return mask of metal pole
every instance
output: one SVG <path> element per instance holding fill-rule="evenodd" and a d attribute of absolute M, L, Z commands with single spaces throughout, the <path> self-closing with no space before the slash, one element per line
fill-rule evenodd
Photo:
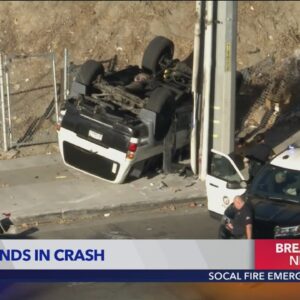
<path fill-rule="evenodd" d="M 201 25 L 200 14 L 201 6 L 200 8 L 201 1 L 196 1 L 197 21 L 195 25 L 194 34 L 194 40 L 193 59 L 193 65 L 192 84 L 192 91 L 194 94 L 199 92 L 199 73 L 200 53 L 200 35 Z"/>
<path fill-rule="evenodd" d="M 8 59 L 6 55 L 5 58 L 4 62 L 5 68 L 5 74 L 6 90 L 7 104 L 8 120 L 8 124 L 9 142 L 9 146 L 11 149 L 12 145 L 12 130 L 11 113 L 10 96 L 10 85 L 9 76 Z"/>
<path fill-rule="evenodd" d="M 216 46 L 214 47 L 215 51 L 214 82 L 216 83 L 213 88 L 212 110 L 211 114 L 213 117 L 211 122 L 210 139 L 211 146 L 213 149 L 221 152 L 227 154 L 233 151 L 234 147 L 235 117 L 235 97 L 236 93 L 235 89 L 236 79 L 236 32 L 237 22 L 236 18 L 237 12 L 237 1 L 217 1 L 217 18 L 218 22 L 216 25 Z"/>
<path fill-rule="evenodd" d="M 205 180 L 207 172 L 208 159 L 209 151 L 209 130 L 210 124 L 209 111 L 210 105 L 211 83 L 212 57 L 213 25 L 213 13 L 214 1 L 207 1 L 207 8 L 206 29 L 205 33 L 204 56 L 204 65 L 203 92 L 203 99 L 202 97 L 203 105 L 203 112 L 202 133 L 202 137 L 200 147 L 201 155 L 200 176 L 200 180 Z"/>
<path fill-rule="evenodd" d="M 68 88 L 68 81 L 67 77 L 68 71 L 68 51 L 66 47 L 64 50 L 64 91 L 63 93 L 64 97 L 64 101 L 66 101 L 68 93 L 69 93 Z"/>
<path fill-rule="evenodd" d="M 55 110 L 56 120 L 58 123 L 58 104 L 57 87 L 56 76 L 55 59 L 55 55 L 52 51 L 52 65 L 53 77 L 54 93 Z"/>
<path fill-rule="evenodd" d="M 200 126 L 201 106 L 201 99 L 202 93 L 200 88 L 203 76 L 203 60 L 204 38 L 204 17 L 206 1 L 196 1 L 197 21 L 195 25 L 194 36 L 193 63 L 192 85 L 193 101 L 193 114 L 190 145 L 191 167 L 194 174 L 199 174 L 199 145 L 200 135 L 199 130 Z"/>
<path fill-rule="evenodd" d="M 2 54 L 0 54 L 0 91 L 1 101 L 2 117 L 2 121 L 3 139 L 3 149 L 6 153 L 8 151 L 6 129 L 5 106 L 4 91 L 3 72 L 3 61 Z"/>

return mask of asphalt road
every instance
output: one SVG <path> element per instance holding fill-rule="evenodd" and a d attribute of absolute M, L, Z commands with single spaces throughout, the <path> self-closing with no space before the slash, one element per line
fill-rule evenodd
<path fill-rule="evenodd" d="M 190 207 L 190 204 L 184 204 L 179 207 L 168 206 L 161 209 L 156 209 L 152 211 L 113 213 L 107 217 L 101 216 L 79 221 L 68 224 L 51 224 L 40 226 L 39 231 L 31 238 L 46 239 L 203 239 L 216 238 L 216 234 L 219 222 L 210 218 L 206 208 L 201 206 Z M 84 299 L 127 300 L 170 299 L 191 300 L 206 299 L 205 295 L 201 293 L 201 284 L 155 283 L 44 283 L 40 284 L 26 283 L 3 286 L 0 298 L 12 300 L 17 299 L 45 300 L 60 299 L 71 300 Z"/>
<path fill-rule="evenodd" d="M 58 299 L 71 300 L 80 300 L 85 299 L 94 300 L 150 300 L 154 299 L 171 300 L 196 300 L 209 299 L 198 290 L 198 287 L 202 284 L 193 284 L 167 283 L 94 283 L 55 283 L 51 284 L 16 284 L 2 290 L 1 293 L 1 300 L 17 300 L 21 299 L 40 300 L 53 300 Z"/>
<path fill-rule="evenodd" d="M 284 284 L 265 283 L 155 283 L 91 283 L 25 283 L 6 286 L 0 285 L 0 300 L 17 300 L 21 299 L 44 300 L 62 299 L 67 300 L 80 300 L 85 299 L 94 300 L 150 300 L 154 299 L 171 300 L 217 300 L 222 299 L 245 300 L 255 299 L 274 300 L 286 298 L 293 300 L 299 298 L 299 284 L 282 283 Z M 48 239 L 70 239 L 86 238 L 91 239 L 140 238 L 149 238 L 194 239 L 215 238 L 219 222 L 210 218 L 205 207 L 196 206 L 192 208 L 187 205 L 174 209 L 170 207 L 160 210 L 138 212 L 114 213 L 108 217 L 101 216 L 87 220 L 68 224 L 58 224 L 41 226 L 38 234 L 33 235 L 33 238 Z"/>
<path fill-rule="evenodd" d="M 159 209 L 135 212 L 115 212 L 94 217 L 79 221 L 71 222 L 66 221 L 61 224 L 57 224 L 43 225 L 39 227 L 39 232 L 34 235 L 33 238 L 44 239 L 215 239 L 217 236 L 217 231 L 219 222 L 209 217 L 206 207 L 200 206 L 190 207 L 191 203 L 178 205 L 175 207 L 172 205 L 163 207 Z"/>

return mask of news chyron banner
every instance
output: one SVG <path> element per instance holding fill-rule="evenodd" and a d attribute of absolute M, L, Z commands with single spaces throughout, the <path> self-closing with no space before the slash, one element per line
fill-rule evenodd
<path fill-rule="evenodd" d="M 300 242 L 295 240 L 176 240 L 0 240 L 0 281 L 37 281 L 49 282 L 54 281 L 79 282 L 209 282 L 300 282 Z"/>

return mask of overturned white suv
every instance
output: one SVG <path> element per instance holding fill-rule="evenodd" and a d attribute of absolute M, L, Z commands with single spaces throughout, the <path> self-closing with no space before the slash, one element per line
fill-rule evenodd
<path fill-rule="evenodd" d="M 141 66 L 129 66 L 119 71 L 109 72 L 105 71 L 102 64 L 93 60 L 86 61 L 80 68 L 72 84 L 70 94 L 66 102 L 62 105 L 58 127 L 59 148 L 65 164 L 86 173 L 113 183 L 123 183 L 129 175 L 139 177 L 151 162 L 163 153 L 165 137 L 170 135 L 169 142 L 172 153 L 189 145 L 189 138 L 192 109 L 191 80 L 191 70 L 185 63 L 173 58 L 174 45 L 169 39 L 159 36 L 151 41 L 144 53 Z"/>

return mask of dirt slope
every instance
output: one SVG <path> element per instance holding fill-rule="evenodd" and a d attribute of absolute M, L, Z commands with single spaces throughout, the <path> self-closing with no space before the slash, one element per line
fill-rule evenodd
<path fill-rule="evenodd" d="M 181 58 L 188 54 L 192 47 L 195 13 L 195 3 L 191 1 L 154 2 L 148 1 L 100 1 L 96 2 L 84 1 L 68 1 L 14 2 L 6 1 L 0 3 L 0 21 L 1 25 L 0 38 L 0 48 L 2 52 L 11 53 L 34 53 L 54 50 L 60 58 L 63 48 L 67 46 L 75 61 L 80 61 L 90 58 L 109 58 L 114 54 L 118 54 L 120 63 L 138 64 L 146 43 L 156 35 L 164 35 L 174 40 L 176 47 L 176 55 Z M 246 66 L 259 59 L 265 58 L 269 54 L 274 53 L 280 58 L 292 52 L 294 48 L 298 46 L 300 41 L 299 22 L 300 4 L 296 1 L 240 1 L 238 5 L 238 61 L 240 66 Z"/>
<path fill-rule="evenodd" d="M 20 2 L 5 1 L 0 3 L 0 48 L 2 53 L 39 53 L 54 51 L 57 56 L 57 67 L 62 67 L 63 48 L 68 48 L 72 59 L 75 63 L 80 63 L 87 59 L 108 59 L 117 54 L 119 67 L 128 64 L 139 64 L 145 47 L 150 40 L 156 35 L 163 35 L 173 40 L 175 44 L 175 57 L 184 58 L 192 51 L 195 16 L 195 1 L 189 1 L 94 1 L 60 1 Z M 254 64 L 270 55 L 274 54 L 278 61 L 290 54 L 299 47 L 300 40 L 299 25 L 300 3 L 291 1 L 239 1 L 238 6 L 238 70 Z M 22 150 L 21 155 L 29 153 L 55 151 L 52 145 L 50 149 L 39 148 Z M 33 68 L 30 72 L 36 72 Z"/>
<path fill-rule="evenodd" d="M 102 1 L 95 2 L 83 1 L 60 1 L 46 2 L 5 2 L 0 3 L 1 27 L 5 29 L 0 32 L 0 48 L 6 53 L 17 52 L 33 53 L 54 50 L 60 58 L 64 47 L 68 48 L 75 61 L 80 61 L 90 58 L 109 58 L 114 54 L 118 54 L 121 63 L 140 63 L 140 57 L 146 44 L 156 35 L 161 34 L 173 39 L 178 46 L 176 53 L 180 56 L 184 55 L 191 49 L 193 36 L 194 11 L 194 2 L 158 2 Z"/>

